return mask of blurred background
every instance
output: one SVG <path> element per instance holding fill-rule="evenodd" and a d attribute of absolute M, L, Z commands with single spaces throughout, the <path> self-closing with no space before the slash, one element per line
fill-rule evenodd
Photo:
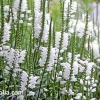
<path fill-rule="evenodd" d="M 77 1 L 79 5 L 78 4 L 79 8 L 78 6 L 78 12 L 79 10 L 78 14 L 75 14 L 79 16 L 78 17 L 82 18 L 82 15 L 85 11 L 85 5 L 88 5 L 89 10 L 90 9 L 89 13 L 90 17 L 90 20 L 94 22 L 94 24 L 96 24 L 100 26 L 100 0 L 74 0 Z M 61 14 L 60 13 L 60 2 L 59 4 L 60 0 L 51 0 L 51 12 L 50 12 L 54 20 L 57 25 L 57 29 L 59 30 L 59 24 L 61 23 L 59 19 L 60 19 Z"/>

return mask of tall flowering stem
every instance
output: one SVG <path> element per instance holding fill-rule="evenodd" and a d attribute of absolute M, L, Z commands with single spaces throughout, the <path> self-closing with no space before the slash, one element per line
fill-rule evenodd
<path fill-rule="evenodd" d="M 39 26 L 39 29 L 40 31 L 39 31 L 40 33 L 34 33 L 35 36 L 34 37 L 37 38 L 37 42 L 36 42 L 37 44 L 36 45 L 37 45 L 37 50 L 35 50 L 35 52 L 34 52 L 34 57 L 36 58 L 34 59 L 34 67 L 37 66 L 38 63 L 38 60 L 39 60 L 39 55 L 38 55 L 39 54 L 39 48 L 41 46 L 41 40 L 43 35 L 43 31 L 44 31 L 44 24 L 45 24 L 45 3 L 46 3 L 46 0 L 43 0 L 43 1 L 41 0 L 41 2 L 39 1 L 41 5 L 41 9 L 39 8 L 39 11 L 40 11 L 39 13 L 40 13 L 40 17 L 42 13 L 42 20 L 41 19 L 39 19 L 41 21 L 40 24 L 41 24 L 41 26 Z M 42 9 L 43 12 L 41 13 L 41 9 Z M 34 26 L 34 27 L 36 27 Z M 39 5 L 40 6 L 40 5 Z M 37 17 L 37 16 L 36 17 Z M 38 16 L 39 17 L 39 16 Z M 35 22 L 34 23 L 35 23 Z M 37 27 L 38 28 L 38 27 Z M 41 29 L 41 30 L 40 30 Z M 34 31 L 35 31 L 35 30 Z"/>
<path fill-rule="evenodd" d="M 20 0 L 18 7 L 18 11 L 17 20 L 17 29 L 15 37 L 15 48 L 20 49 L 21 47 L 21 37 L 20 26 L 19 22 L 21 13 L 21 8 L 22 6 L 21 5 L 23 0 Z"/>
<path fill-rule="evenodd" d="M 0 31 L 0 47 L 2 52 L 2 42 L 4 30 L 4 2 L 5 1 L 1 0 L 0 4 L 1 2 L 1 14 L 0 12 L 1 15 L 0 20 L 1 24 Z M 4 67 L 3 69 L 4 65 L 4 59 L 1 55 L 0 57 L 0 75 L 4 76 L 3 75 L 3 73 Z M 5 88 L 3 85 L 2 88 Z"/>
<path fill-rule="evenodd" d="M 46 62 L 45 62 L 42 74 L 40 82 L 40 85 L 38 95 L 38 97 L 37 100 L 40 96 L 40 92 L 41 88 L 44 75 L 45 74 L 48 63 L 50 56 L 51 43 L 51 29 L 52 21 L 52 17 L 50 21 L 49 36 L 48 46 L 47 55 Z"/>
<path fill-rule="evenodd" d="M 0 46 L 2 42 L 2 38 L 4 31 L 4 2 L 5 1 L 1 0 L 1 17 L 0 18 L 1 18 L 0 22 L 1 22 L 0 35 Z"/>
<path fill-rule="evenodd" d="M 86 39 L 86 37 L 87 33 L 86 33 L 88 29 L 88 9 L 86 12 L 86 20 L 84 33 L 82 44 L 81 53 L 81 60 L 84 54 L 84 47 Z"/>

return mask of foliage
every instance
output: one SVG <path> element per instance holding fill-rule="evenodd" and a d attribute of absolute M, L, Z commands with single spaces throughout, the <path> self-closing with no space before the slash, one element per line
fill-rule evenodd
<path fill-rule="evenodd" d="M 1 0 L 0 3 L 0 100 L 98 100 L 100 97 L 100 78 L 99 80 L 100 61 L 99 44 L 100 40 L 99 38 L 100 30 L 98 21 L 95 22 L 90 20 L 90 11 L 94 8 L 90 9 L 89 4 L 93 0 L 84 0 L 80 3 L 73 0 L 58 0 L 60 1 L 54 0 L 51 1 L 47 0 Z"/>

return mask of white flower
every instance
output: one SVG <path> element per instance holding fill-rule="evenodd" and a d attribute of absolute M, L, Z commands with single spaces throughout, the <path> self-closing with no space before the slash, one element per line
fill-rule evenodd
<path fill-rule="evenodd" d="M 57 63 L 57 61 L 59 50 L 58 48 L 55 48 L 55 63 Z"/>
<path fill-rule="evenodd" d="M 88 88 L 84 87 L 84 91 L 88 90 L 86 89 Z"/>
<path fill-rule="evenodd" d="M 35 32 L 34 36 L 35 38 L 39 38 L 41 30 L 41 23 L 42 17 L 42 13 L 40 12 L 41 0 L 34 0 L 34 11 L 35 15 L 34 26 L 34 32 Z"/>
<path fill-rule="evenodd" d="M 91 22 L 88 22 L 88 29 L 86 33 L 86 34 L 90 36 L 94 36 L 95 32 L 94 34 L 94 30 L 93 26 L 94 28 L 93 22 L 89 21 Z"/>
<path fill-rule="evenodd" d="M 71 77 L 71 81 L 75 82 L 76 80 L 77 82 L 77 79 L 73 74 Z"/>
<path fill-rule="evenodd" d="M 78 67 L 79 67 L 77 62 L 75 60 L 73 64 L 73 70 L 72 68 L 73 72 L 73 75 L 77 75 L 78 73 Z"/>
<path fill-rule="evenodd" d="M 28 77 L 28 75 L 24 70 L 21 75 L 21 79 L 25 80 L 25 82 Z"/>
<path fill-rule="evenodd" d="M 92 86 L 92 87 L 96 87 L 97 85 L 95 82 Z"/>
<path fill-rule="evenodd" d="M 51 48 L 50 54 L 50 58 L 48 64 L 49 67 L 53 66 L 55 62 L 55 52 L 56 54 L 55 48 Z"/>
<path fill-rule="evenodd" d="M 12 47 L 6 54 L 7 55 L 5 55 L 7 60 L 7 64 L 11 67 L 13 62 L 14 62 L 15 55 L 15 51 Z"/>
<path fill-rule="evenodd" d="M 53 67 L 49 67 L 51 66 L 47 67 L 47 69 L 45 69 L 49 72 L 51 72 L 53 69 Z"/>
<path fill-rule="evenodd" d="M 60 84 L 65 84 L 67 82 L 65 81 L 60 81 Z"/>
<path fill-rule="evenodd" d="M 35 85 L 33 84 L 29 84 L 28 87 L 33 89 L 34 87 L 35 89 Z"/>
<path fill-rule="evenodd" d="M 80 79 L 80 84 L 84 85 L 83 84 L 83 80 L 81 79 Z"/>
<path fill-rule="evenodd" d="M 72 89 L 69 88 L 69 93 L 70 95 L 74 95 L 74 91 L 73 93 Z"/>
<path fill-rule="evenodd" d="M 90 85 L 90 80 L 88 79 L 85 81 L 85 85 Z M 87 77 L 89 78 L 91 77 Z"/>
<path fill-rule="evenodd" d="M 40 11 L 41 1 L 42 0 L 34 0 L 34 9 L 38 11 Z"/>
<path fill-rule="evenodd" d="M 42 47 L 41 49 L 42 53 L 41 54 L 41 59 L 40 57 L 39 62 L 40 66 L 44 66 L 44 65 L 46 61 L 47 55 L 47 50 L 49 50 L 45 47 Z"/>
<path fill-rule="evenodd" d="M 78 38 L 82 38 L 84 34 L 85 24 L 86 23 L 84 23 L 79 20 L 76 26 L 76 29 L 77 35 L 80 37 Z"/>
<path fill-rule="evenodd" d="M 44 28 L 42 39 L 42 41 L 47 42 L 48 38 L 49 30 L 49 24 L 45 23 Z"/>
<path fill-rule="evenodd" d="M 91 49 L 93 49 L 93 53 L 95 58 L 98 58 L 100 56 L 99 49 L 99 45 L 97 41 L 98 40 L 94 40 L 91 44 Z"/>
<path fill-rule="evenodd" d="M 7 76 L 9 73 L 9 71 L 5 69 L 4 72 Z"/>
<path fill-rule="evenodd" d="M 28 79 L 28 74 L 24 71 L 22 71 L 21 76 L 21 84 L 20 88 L 23 93 L 26 89 L 26 87 Z"/>
<path fill-rule="evenodd" d="M 45 15 L 45 19 L 49 25 L 50 23 L 50 13 L 46 13 Z"/>
<path fill-rule="evenodd" d="M 18 98 L 18 100 L 25 100 L 23 95 L 19 95 Z"/>
<path fill-rule="evenodd" d="M 63 35 L 62 48 L 63 52 L 65 50 L 67 50 L 68 42 L 68 33 L 64 33 Z"/>
<path fill-rule="evenodd" d="M 71 62 L 72 53 L 68 52 L 67 59 L 68 57 L 68 62 Z"/>
<path fill-rule="evenodd" d="M 32 24 L 31 23 L 27 23 L 27 26 L 32 26 Z"/>
<path fill-rule="evenodd" d="M 82 96 L 82 93 L 77 93 L 75 99 L 80 100 Z"/>
<path fill-rule="evenodd" d="M 64 68 L 64 70 L 63 75 L 64 79 L 68 80 L 69 78 L 71 68 L 69 63 L 65 62 L 67 63 L 61 63 L 61 67 L 62 65 Z"/>
<path fill-rule="evenodd" d="M 70 14 L 68 15 L 72 18 L 76 17 L 75 16 L 75 15 L 72 14 L 75 13 L 77 9 L 77 2 L 75 1 L 73 1 L 70 7 L 70 0 L 65 0 L 64 5 L 64 20 L 66 20 L 67 16 L 68 13 Z M 69 7 L 69 10 L 70 12 L 68 12 L 68 9 Z"/>
<path fill-rule="evenodd" d="M 41 23 L 42 13 L 37 11 L 35 11 L 35 15 L 34 26 L 34 33 L 35 31 L 34 36 L 35 38 L 39 38 L 41 30 Z"/>
<path fill-rule="evenodd" d="M 85 46 L 84 46 L 86 50 L 88 50 L 88 46 L 90 46 L 90 44 L 86 43 Z"/>
<path fill-rule="evenodd" d="M 33 21 L 31 20 L 34 18 L 30 17 L 28 19 L 29 21 Z"/>
<path fill-rule="evenodd" d="M 2 45 L 3 50 L 9 50 L 10 48 L 10 46 L 3 45 L 3 47 Z"/>
<path fill-rule="evenodd" d="M 47 42 L 48 41 L 48 37 L 50 24 L 50 15 L 51 14 L 47 13 L 45 15 L 45 21 L 44 28 L 43 32 L 42 41 Z"/>
<path fill-rule="evenodd" d="M 63 59 L 63 57 L 60 57 L 59 60 L 62 61 Z"/>
<path fill-rule="evenodd" d="M 20 88 L 23 93 L 26 89 L 26 87 L 25 86 L 21 86 Z"/>
<path fill-rule="evenodd" d="M 57 82 L 60 82 L 62 79 L 62 77 L 57 77 L 56 81 L 57 79 Z"/>
<path fill-rule="evenodd" d="M 35 94 L 35 92 L 29 91 L 28 97 L 29 96 L 34 96 Z"/>
<path fill-rule="evenodd" d="M 0 52 L 0 56 L 4 56 L 4 54 L 1 50 Z"/>
<path fill-rule="evenodd" d="M 86 80 L 89 80 L 90 78 L 90 76 L 88 76 L 87 75 Z"/>
<path fill-rule="evenodd" d="M 6 19 L 9 13 L 9 9 L 10 11 L 9 7 L 10 9 L 9 5 L 5 5 L 4 8 L 4 16 Z"/>
<path fill-rule="evenodd" d="M 5 23 L 4 28 L 4 32 L 2 41 L 4 45 L 6 42 L 7 41 L 9 41 L 10 35 L 10 23 Z"/>
<path fill-rule="evenodd" d="M 88 63 L 87 62 L 86 74 L 88 77 L 91 73 L 91 71 L 93 67 L 95 64 L 92 62 Z"/>
<path fill-rule="evenodd" d="M 27 9 L 27 0 L 22 0 L 21 7 L 21 12 L 25 12 Z"/>
<path fill-rule="evenodd" d="M 8 66 L 7 65 L 5 69 L 9 71 L 11 68 Z"/>
<path fill-rule="evenodd" d="M 20 52 L 19 55 L 19 59 L 18 63 L 22 63 L 25 57 L 26 51 L 27 50 L 24 50 Z"/>
<path fill-rule="evenodd" d="M 13 16 L 15 22 L 17 19 L 17 11 L 13 11 Z M 15 31 L 17 29 L 15 25 Z"/>
<path fill-rule="evenodd" d="M 77 96 L 82 96 L 82 93 L 77 93 Z"/>
<path fill-rule="evenodd" d="M 76 96 L 75 98 L 76 100 L 80 100 L 81 98 L 81 96 Z"/>
<path fill-rule="evenodd" d="M 90 91 L 92 92 L 96 92 L 96 88 L 94 88 Z"/>
<path fill-rule="evenodd" d="M 24 18 L 24 14 L 21 14 L 20 17 L 23 18 Z"/>
<path fill-rule="evenodd" d="M 100 63 L 100 57 L 98 60 L 97 58 L 97 62 Z"/>
<path fill-rule="evenodd" d="M 20 22 L 22 25 L 23 21 L 24 20 L 19 20 L 19 24 Z"/>
<path fill-rule="evenodd" d="M 18 52 L 20 51 L 16 49 L 15 51 L 12 47 L 7 53 L 6 56 L 7 60 L 7 64 L 8 62 L 9 66 L 12 66 L 12 63 L 15 63 L 16 66 L 17 64 L 16 68 L 17 66 L 18 68 L 18 63 L 22 63 L 24 59 L 26 51 L 25 50 Z"/>
<path fill-rule="evenodd" d="M 31 10 L 27 10 L 26 12 L 27 14 L 31 13 Z"/>
<path fill-rule="evenodd" d="M 71 12 L 70 13 L 72 14 L 76 12 L 77 10 L 77 2 L 75 1 L 73 1 L 71 7 Z"/>
<path fill-rule="evenodd" d="M 59 71 L 59 75 L 62 75 L 64 73 L 61 71 Z"/>
<path fill-rule="evenodd" d="M 12 76 L 15 77 L 18 75 L 15 73 L 13 73 Z"/>
<path fill-rule="evenodd" d="M 64 19 L 68 18 L 67 17 L 68 9 L 68 5 L 70 4 L 70 0 L 65 0 L 64 5 Z"/>
<path fill-rule="evenodd" d="M 79 64 L 79 72 L 83 72 L 85 69 L 85 67 L 84 67 Z"/>
<path fill-rule="evenodd" d="M 18 11 L 18 7 L 19 7 L 20 0 L 14 0 L 14 2 L 13 11 L 16 12 Z"/>
<path fill-rule="evenodd" d="M 61 32 L 56 32 L 55 35 L 56 35 L 55 38 L 55 47 L 58 48 L 59 48 L 60 44 L 61 34 Z"/>
<path fill-rule="evenodd" d="M 5 5 L 4 7 L 4 11 L 8 12 L 9 10 L 9 5 Z"/>
<path fill-rule="evenodd" d="M 35 77 L 31 75 L 29 78 L 29 83 L 28 87 L 32 89 L 36 87 L 35 86 L 37 82 L 36 82 L 38 78 L 38 77 L 35 76 Z"/>
<path fill-rule="evenodd" d="M 83 100 L 87 100 L 85 95 L 84 97 L 83 95 Z"/>
<path fill-rule="evenodd" d="M 44 88 L 44 90 L 45 92 L 50 91 L 48 89 Z"/>
<path fill-rule="evenodd" d="M 62 89 L 61 94 L 65 94 L 69 92 L 65 89 L 67 88 L 62 88 L 61 91 Z"/>

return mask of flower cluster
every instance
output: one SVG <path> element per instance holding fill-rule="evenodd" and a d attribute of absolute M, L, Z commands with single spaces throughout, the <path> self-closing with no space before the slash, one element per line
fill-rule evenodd
<path fill-rule="evenodd" d="M 99 89 L 100 84 L 99 83 L 99 74 L 100 66 L 96 66 L 100 64 L 100 48 L 99 44 L 100 40 L 99 39 L 100 29 L 98 25 L 94 24 L 94 22 L 90 20 L 88 4 L 84 3 L 85 9 L 84 13 L 79 13 L 79 3 L 75 0 L 60 0 L 60 2 L 56 0 L 15 0 L 7 2 L 5 0 L 1 0 L 0 5 L 0 11 L 2 15 L 0 15 L 0 44 L 0 81 L 1 89 L 6 91 L 6 90 L 11 92 L 15 90 L 20 90 L 21 94 L 18 95 L 0 96 L 0 98 L 8 99 L 16 97 L 16 99 L 21 100 L 50 100 L 59 100 L 57 99 L 64 100 L 87 100 L 89 97 L 89 100 L 94 100 L 98 99 L 100 94 Z M 61 8 L 58 15 L 55 11 Z M 55 5 L 54 9 L 51 4 L 58 5 L 57 9 Z M 52 14 L 53 9 L 54 11 L 55 13 Z M 76 15 L 79 14 L 80 16 Z"/>

